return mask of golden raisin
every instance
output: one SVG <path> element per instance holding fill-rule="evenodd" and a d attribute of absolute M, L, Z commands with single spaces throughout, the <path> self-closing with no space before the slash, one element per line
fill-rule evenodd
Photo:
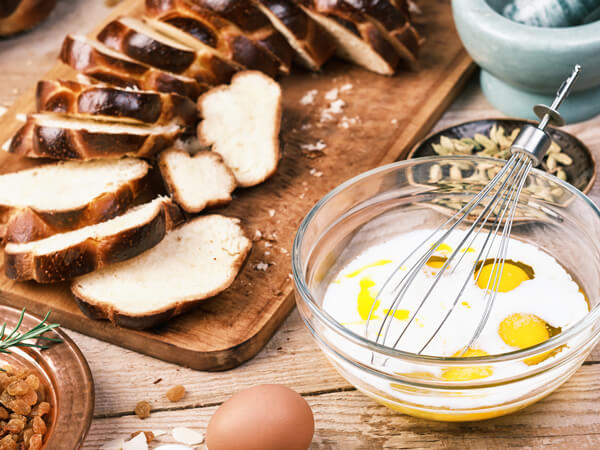
<path fill-rule="evenodd" d="M 47 431 L 47 427 L 43 419 L 38 416 L 35 416 L 33 420 L 33 431 L 37 434 L 39 434 L 44 435 Z"/>
<path fill-rule="evenodd" d="M 148 402 L 144 401 L 139 401 L 141 402 L 138 402 L 135 408 L 135 414 L 141 419 L 149 418 L 151 410 L 151 406 Z"/>
<path fill-rule="evenodd" d="M 30 440 L 34 433 L 33 429 L 31 428 L 26 428 L 23 433 L 23 442 L 26 446 L 28 444 Z"/>
<path fill-rule="evenodd" d="M 17 448 L 17 444 L 9 434 L 8 436 L 6 436 L 0 440 L 0 450 L 16 450 Z"/>
<path fill-rule="evenodd" d="M 26 394 L 24 395 L 19 397 L 20 399 L 24 401 L 27 405 L 32 406 L 36 404 L 38 400 L 38 397 L 35 391 L 31 390 Z"/>
<path fill-rule="evenodd" d="M 22 396 L 26 394 L 31 391 L 31 387 L 27 382 L 22 380 L 18 380 L 13 382 L 6 387 L 6 391 L 12 396 Z"/>
<path fill-rule="evenodd" d="M 20 398 L 18 398 L 14 400 L 9 402 L 6 406 L 13 411 L 18 414 L 22 415 L 26 415 L 30 414 L 31 410 L 31 406 L 26 403 L 25 401 Z"/>
<path fill-rule="evenodd" d="M 166 395 L 170 402 L 175 402 L 179 401 L 184 397 L 185 393 L 185 389 L 184 387 L 180 385 L 176 385 L 167 391 Z"/>
<path fill-rule="evenodd" d="M 26 422 L 20 419 L 11 419 L 5 427 L 5 430 L 11 433 L 17 434 L 24 430 Z"/>
<path fill-rule="evenodd" d="M 29 441 L 29 445 L 28 450 L 37 450 L 41 449 L 43 441 L 43 439 L 42 435 L 38 434 L 34 434 L 30 439 Z"/>
<path fill-rule="evenodd" d="M 32 415 L 41 417 L 48 414 L 50 411 L 51 407 L 49 403 L 45 402 L 41 402 L 36 406 L 32 412 Z"/>
<path fill-rule="evenodd" d="M 25 380 L 30 387 L 34 390 L 38 390 L 40 386 L 40 382 L 39 378 L 36 375 L 32 374 L 28 376 L 27 376 L 26 380 Z"/>
<path fill-rule="evenodd" d="M 131 438 L 133 438 L 142 433 L 144 433 L 146 440 L 146 441 L 148 444 L 152 442 L 153 441 L 155 437 L 153 433 L 150 431 L 138 431 L 131 434 Z"/>

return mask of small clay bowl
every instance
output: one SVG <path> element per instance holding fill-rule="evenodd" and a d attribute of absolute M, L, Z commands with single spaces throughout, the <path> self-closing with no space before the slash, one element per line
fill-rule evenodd
<path fill-rule="evenodd" d="M 584 193 L 588 193 L 594 184 L 596 175 L 596 162 L 590 150 L 576 137 L 559 129 L 549 128 L 548 131 L 552 138 L 561 148 L 564 153 L 571 157 L 573 164 L 569 166 L 561 166 L 567 175 L 567 181 L 575 187 Z M 535 124 L 535 122 L 518 119 L 492 118 L 464 122 L 441 130 L 430 135 L 420 142 L 409 152 L 407 159 L 421 157 L 436 156 L 437 154 L 434 150 L 432 144 L 439 144 L 442 135 L 453 139 L 472 138 L 477 133 L 488 136 L 493 125 L 502 126 L 508 136 L 516 128 L 521 128 L 527 124 Z M 540 168 L 547 171 L 543 164 Z"/>

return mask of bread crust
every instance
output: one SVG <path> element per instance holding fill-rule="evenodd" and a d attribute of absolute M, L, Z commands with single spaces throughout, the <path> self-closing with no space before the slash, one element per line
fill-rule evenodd
<path fill-rule="evenodd" d="M 30 29 L 42 21 L 51 13 L 55 6 L 56 0 L 4 0 L 0 6 L 0 36 L 7 36 Z"/>
<path fill-rule="evenodd" d="M 277 58 L 280 65 L 280 71 L 285 74 L 289 73 L 294 52 L 286 40 L 272 25 L 269 20 L 258 8 L 251 0 L 190 0 L 191 3 L 210 10 L 218 14 L 225 19 L 233 23 L 245 32 L 247 36 L 267 49 L 273 55 Z"/>
<path fill-rule="evenodd" d="M 61 61 L 88 77 L 120 87 L 135 88 L 145 90 L 179 94 L 195 100 L 200 94 L 208 89 L 210 85 L 200 83 L 192 78 L 180 76 L 136 62 L 123 55 L 122 59 L 110 54 L 106 53 L 94 47 L 89 40 L 84 41 L 76 39 L 69 34 L 63 42 L 60 54 Z"/>
<path fill-rule="evenodd" d="M 106 25 L 104 29 L 97 36 L 98 40 L 113 49 L 122 53 L 135 60 L 159 69 L 194 78 L 202 83 L 212 85 L 228 83 L 233 75 L 243 67 L 221 57 L 215 52 L 206 51 L 202 52 L 191 49 L 177 48 L 154 38 L 129 26 L 121 20 L 115 20 Z"/>
<path fill-rule="evenodd" d="M 271 21 L 274 27 L 282 33 L 288 40 L 292 39 L 291 46 L 296 52 L 298 63 L 311 70 L 318 71 L 321 67 L 335 52 L 336 45 L 326 32 L 292 0 L 254 0 Z M 283 27 L 287 33 L 282 30 Z"/>
<path fill-rule="evenodd" d="M 403 58 L 413 63 L 415 62 L 422 39 L 411 23 L 407 5 L 405 0 L 391 1 L 393 0 L 352 0 L 351 5 L 369 16 L 385 35 L 387 31 L 388 39 Z M 349 0 L 340 0 L 347 4 Z"/>
<path fill-rule="evenodd" d="M 85 160 L 103 158 L 117 158 L 123 156 L 148 157 L 173 144 L 177 137 L 183 133 L 182 129 L 174 127 L 172 131 L 161 133 L 152 133 L 152 128 L 148 128 L 148 134 L 113 133 L 93 132 L 83 129 L 58 128 L 40 125 L 36 121 L 35 115 L 30 115 L 23 127 L 19 129 L 11 141 L 8 152 L 34 158 L 46 158 L 62 160 Z"/>
<path fill-rule="evenodd" d="M 115 191 L 104 193 L 95 198 L 85 205 L 79 208 L 68 210 L 43 211 L 30 207 L 21 208 L 13 210 L 6 226 L 5 238 L 6 242 L 23 243 L 42 239 L 58 233 L 63 233 L 111 219 L 125 212 L 133 203 L 138 196 L 146 188 L 148 174 L 142 177 L 131 180 L 125 184 L 118 187 Z"/>
<path fill-rule="evenodd" d="M 249 187 L 257 185 L 265 181 L 276 173 L 278 164 L 281 156 L 280 151 L 280 146 L 279 137 L 281 124 L 282 106 L 282 99 L 281 95 L 274 115 L 280 119 L 276 121 L 272 138 L 275 151 L 273 155 L 273 169 L 267 173 L 261 178 L 252 183 L 244 183 L 237 180 L 238 186 L 243 187 Z M 209 95 L 230 89 L 230 86 L 217 86 L 200 96 L 197 102 L 199 115 L 204 118 L 203 106 L 203 102 Z M 197 135 L 200 145 L 210 148 L 217 153 L 219 153 L 215 147 L 213 142 L 208 139 L 204 131 L 202 120 L 198 125 L 198 130 Z M 236 80 L 248 76 L 258 76 L 262 77 L 270 83 L 276 83 L 274 80 L 257 71 L 245 71 L 237 74 L 232 78 L 231 85 L 235 84 Z"/>
<path fill-rule="evenodd" d="M 246 231 L 240 226 L 242 233 L 246 240 L 246 245 L 240 253 L 233 268 L 231 277 L 220 286 L 212 291 L 207 293 L 201 298 L 185 301 L 177 302 L 167 305 L 162 308 L 139 315 L 126 314 L 110 305 L 99 300 L 87 297 L 78 289 L 77 280 L 74 280 L 71 286 L 71 291 L 78 305 L 84 314 L 88 317 L 97 320 L 108 320 L 118 326 L 140 330 L 150 328 L 156 326 L 192 309 L 198 304 L 203 301 L 219 294 L 228 288 L 233 282 L 241 270 L 252 248 L 252 241 L 248 236 Z M 211 217 L 211 215 L 198 217 L 189 222 L 205 220 Z"/>
<path fill-rule="evenodd" d="M 306 12 L 312 17 L 316 19 L 319 15 L 335 22 L 357 37 L 365 42 L 381 59 L 386 66 L 385 70 L 378 70 L 379 73 L 385 75 L 393 75 L 400 59 L 399 54 L 395 48 L 390 42 L 389 37 L 363 12 L 355 8 L 350 4 L 343 0 L 303 0 L 303 6 Z M 336 53 L 342 57 L 348 59 L 348 56 L 344 54 L 339 46 Z"/>
<path fill-rule="evenodd" d="M 176 124 L 187 130 L 193 130 L 197 120 L 196 106 L 189 98 L 176 94 L 167 94 L 158 92 L 126 90 L 113 87 L 83 84 L 75 81 L 59 80 L 43 80 L 38 82 L 36 92 L 36 102 L 37 112 L 51 112 L 87 116 L 104 120 L 121 120 L 147 124 L 160 125 Z"/>
<path fill-rule="evenodd" d="M 181 0 L 146 0 L 146 12 L 148 16 L 178 29 L 197 40 L 213 48 L 226 58 L 236 62 L 247 69 L 260 71 L 274 78 L 279 71 L 280 62 L 278 58 L 262 45 L 251 39 L 235 24 L 224 19 L 210 10 Z"/>
<path fill-rule="evenodd" d="M 159 157 L 159 168 L 167 190 L 177 204 L 185 211 L 189 213 L 197 213 L 207 208 L 212 208 L 226 205 L 232 201 L 231 193 L 236 189 L 235 177 L 231 169 L 225 163 L 222 157 L 218 153 L 207 151 L 199 152 L 192 156 L 188 153 L 182 150 L 173 148 L 163 151 Z M 193 160 L 197 158 L 203 158 L 208 157 L 212 158 L 222 165 L 224 169 L 228 172 L 231 178 L 231 183 L 228 196 L 209 200 L 200 207 L 195 207 L 186 203 L 180 193 L 180 189 L 168 165 L 167 158 L 172 154 L 180 154 L 190 159 L 190 163 L 193 164 Z"/>
<path fill-rule="evenodd" d="M 9 251 L 10 247 L 5 248 L 5 273 L 8 278 L 18 281 L 34 280 L 40 283 L 50 283 L 62 281 L 74 278 L 96 270 L 108 264 L 123 261 L 131 258 L 158 244 L 172 227 L 183 221 L 183 215 L 179 209 L 167 201 L 162 203 L 150 220 L 144 223 L 98 239 L 89 238 L 83 241 L 50 253 L 37 255 L 30 251 L 18 252 Z"/>

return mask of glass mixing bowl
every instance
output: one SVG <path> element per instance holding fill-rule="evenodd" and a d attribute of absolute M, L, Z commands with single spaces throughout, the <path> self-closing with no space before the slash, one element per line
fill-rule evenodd
<path fill-rule="evenodd" d="M 348 181 L 331 192 L 316 204 L 300 225 L 293 247 L 293 270 L 298 308 L 307 327 L 322 350 L 342 376 L 367 395 L 392 409 L 415 416 L 442 421 L 466 421 L 486 419 L 506 414 L 528 406 L 554 391 L 576 371 L 596 344 L 600 336 L 600 276 L 600 211 L 588 197 L 568 184 L 541 171 L 533 170 L 519 199 L 511 237 L 533 244 L 551 254 L 570 273 L 586 295 L 591 311 L 581 320 L 545 342 L 529 348 L 502 354 L 466 358 L 423 356 L 380 345 L 344 327 L 322 308 L 323 297 L 329 284 L 358 251 L 385 241 L 395 234 L 410 231 L 418 227 L 436 228 L 485 185 L 488 170 L 497 170 L 505 162 L 493 159 L 474 157 L 433 157 L 409 160 L 377 168 Z M 485 378 L 448 380 L 430 374 L 450 369 L 489 374 Z"/>

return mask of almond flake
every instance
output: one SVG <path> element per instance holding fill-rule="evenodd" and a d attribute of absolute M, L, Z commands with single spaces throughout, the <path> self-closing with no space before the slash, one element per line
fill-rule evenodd
<path fill-rule="evenodd" d="M 178 442 L 188 445 L 196 445 L 201 444 L 204 440 L 204 435 L 197 431 L 184 427 L 177 427 L 172 430 L 172 435 L 174 439 Z"/>

